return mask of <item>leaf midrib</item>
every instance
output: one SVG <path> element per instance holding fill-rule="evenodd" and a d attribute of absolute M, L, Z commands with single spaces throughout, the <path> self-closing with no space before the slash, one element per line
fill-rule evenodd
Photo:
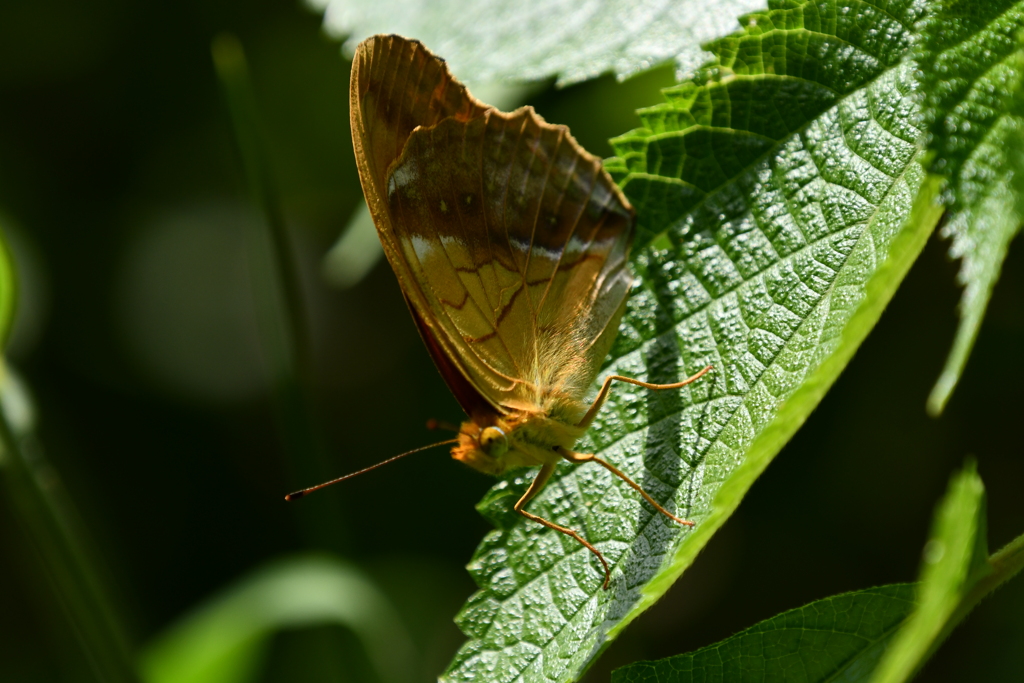
<path fill-rule="evenodd" d="M 853 657 L 839 668 L 830 676 L 820 683 L 829 683 L 837 680 L 838 676 L 847 673 L 851 667 L 857 663 L 865 651 L 891 638 L 896 631 L 906 622 L 907 617 L 904 617 L 884 632 L 884 635 L 871 642 L 872 643 L 859 654 Z"/>

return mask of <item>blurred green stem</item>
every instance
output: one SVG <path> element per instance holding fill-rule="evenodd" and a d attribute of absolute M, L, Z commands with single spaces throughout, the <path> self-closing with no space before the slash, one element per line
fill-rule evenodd
<path fill-rule="evenodd" d="M 260 136 L 255 103 L 244 52 L 237 38 L 230 34 L 220 34 L 214 39 L 211 49 L 215 66 L 226 96 L 249 190 L 268 224 L 279 285 L 284 297 L 284 314 L 287 324 L 286 362 L 287 372 L 304 384 L 308 378 L 310 366 L 308 321 L 296 257 L 278 197 L 269 173 Z"/>
<path fill-rule="evenodd" d="M 965 597 L 950 620 L 950 624 L 957 624 L 983 599 L 989 595 L 997 588 L 1024 569 L 1024 534 L 1022 534 L 988 558 L 984 572 Z"/>
<path fill-rule="evenodd" d="M 88 550 L 86 540 L 57 474 L 46 461 L 31 435 L 18 436 L 14 433 L 4 411 L 0 410 L 0 446 L 2 450 L 0 473 L 12 509 L 19 521 L 42 570 L 94 670 L 97 679 L 105 683 L 131 683 L 138 680 L 125 630 Z"/>
<path fill-rule="evenodd" d="M 307 313 L 297 258 L 270 171 L 265 148 L 262 142 L 256 104 L 244 51 L 238 37 L 224 32 L 214 39 L 211 46 L 213 61 L 226 98 L 250 194 L 266 220 L 269 230 L 275 283 L 265 292 L 257 292 L 257 304 L 262 313 L 267 355 L 273 358 L 277 416 L 288 457 L 286 465 L 292 474 L 294 488 L 312 485 L 337 475 L 328 472 L 320 458 L 321 452 L 310 398 L 312 371 L 311 346 Z M 319 518 L 300 512 L 306 530 L 318 546 L 339 550 L 338 520 L 343 519 L 337 501 L 324 503 L 334 508 L 330 514 Z M 278 306 L 278 292 L 283 300 Z"/>

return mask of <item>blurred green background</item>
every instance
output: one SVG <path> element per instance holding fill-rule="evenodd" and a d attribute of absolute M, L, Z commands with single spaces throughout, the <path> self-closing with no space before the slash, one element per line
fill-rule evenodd
<path fill-rule="evenodd" d="M 339 291 L 322 276 L 323 257 L 361 203 L 346 112 L 349 63 L 322 33 L 318 16 L 291 0 L 129 3 L 125 0 L 6 1 L 0 4 L 0 224 L 13 247 L 23 288 L 9 357 L 36 399 L 39 440 L 67 490 L 135 647 L 139 650 L 179 618 L 265 563 L 302 551 L 322 551 L 356 564 L 390 600 L 415 648 L 406 678 L 429 681 L 441 671 L 462 640 L 451 618 L 475 587 L 463 567 L 489 526 L 472 508 L 491 482 L 436 449 L 291 505 L 282 494 L 436 440 L 424 427 L 426 418 L 460 420 L 460 411 L 426 354 L 389 268 L 381 262 L 355 287 Z M 944 242 L 935 237 L 877 327 L 835 387 L 688 574 L 617 641 L 587 676 L 606 681 L 611 667 L 696 649 L 789 608 L 842 591 L 914 579 L 932 513 L 952 471 L 973 453 L 989 491 L 990 545 L 994 550 L 1024 530 L 1024 456 L 1019 430 L 1024 407 L 1024 254 L 1012 250 L 965 378 L 942 419 L 927 418 L 923 405 L 951 343 L 959 294 Z M 230 117 L 210 56 L 211 39 L 225 30 L 236 34 L 247 54 L 266 156 L 300 267 L 310 335 L 308 411 L 296 412 L 295 392 L 281 379 L 273 291 L 264 220 L 250 199 Z M 5 497 L 0 511 L 0 681 L 96 681 Z M 1016 680 L 1024 668 L 1024 582 L 1018 579 L 976 610 L 923 672 L 922 681 Z M 527 98 L 550 121 L 567 124 L 590 152 L 610 155 L 607 139 L 638 125 L 633 109 L 659 101 L 658 89 L 672 83 L 672 69 L 663 67 L 620 84 L 607 77 L 558 91 L 540 84 Z M 256 681 L 374 681 L 377 675 L 360 640 L 342 625 L 322 625 L 275 634 Z"/>

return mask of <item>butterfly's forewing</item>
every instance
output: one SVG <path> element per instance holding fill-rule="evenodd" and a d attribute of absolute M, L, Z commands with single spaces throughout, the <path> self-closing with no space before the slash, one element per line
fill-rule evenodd
<path fill-rule="evenodd" d="M 373 186 L 372 191 L 364 192 L 376 218 L 383 208 L 378 205 L 385 197 L 383 184 L 390 166 L 400 155 L 410 134 L 417 126 L 430 126 L 447 117 L 465 120 L 478 116 L 488 108 L 466 94 L 465 88 L 451 77 L 444 63 L 418 43 L 396 36 L 375 36 L 360 44 L 354 57 L 350 93 L 351 121 L 356 159 L 362 182 Z"/>
<path fill-rule="evenodd" d="M 506 115 L 477 101 L 449 75 L 443 63 L 418 44 L 392 35 L 370 38 L 356 49 L 352 86 L 352 122 L 361 179 L 385 249 L 434 358 L 468 413 L 479 412 L 481 399 L 498 411 L 513 403 L 534 403 L 553 391 L 579 398 L 591 381 L 614 333 L 630 281 L 626 260 L 632 235 L 632 211 L 598 160 L 581 149 L 564 127 L 547 124 L 528 107 Z"/>
<path fill-rule="evenodd" d="M 464 372 L 456 363 L 450 347 L 437 337 L 422 316 L 429 314 L 418 286 L 397 249 L 397 240 L 384 199 L 389 168 L 401 153 L 410 134 L 417 126 L 427 125 L 449 116 L 468 120 L 487 108 L 469 97 L 462 86 L 452 79 L 443 63 L 418 43 L 395 36 L 375 36 L 360 44 L 354 56 L 350 87 L 350 116 L 355 157 L 366 200 L 378 230 L 385 253 L 394 270 L 428 350 L 446 381 L 467 414 L 482 416 L 494 408 L 469 381 Z"/>

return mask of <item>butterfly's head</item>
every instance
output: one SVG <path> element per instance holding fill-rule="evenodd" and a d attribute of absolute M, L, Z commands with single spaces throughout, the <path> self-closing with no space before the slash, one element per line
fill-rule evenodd
<path fill-rule="evenodd" d="M 508 465 L 503 457 L 508 453 L 510 446 L 507 429 L 500 425 L 493 425 L 482 427 L 473 422 L 465 422 L 460 430 L 458 444 L 452 449 L 452 457 L 486 474 L 499 475 L 507 469 Z"/>

